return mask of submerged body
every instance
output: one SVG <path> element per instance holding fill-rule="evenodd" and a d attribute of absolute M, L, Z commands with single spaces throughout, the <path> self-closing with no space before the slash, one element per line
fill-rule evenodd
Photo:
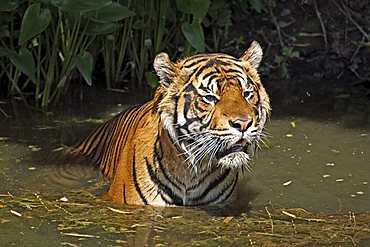
<path fill-rule="evenodd" d="M 267 117 L 270 111 L 269 99 L 256 70 L 262 58 L 262 50 L 256 41 L 251 46 L 242 57 L 238 59 L 224 54 L 202 54 L 187 58 L 173 64 L 164 53 L 158 55 L 153 65 L 161 81 L 153 99 L 144 105 L 127 110 L 107 122 L 76 143 L 75 147 L 78 151 L 92 160 L 111 181 L 111 186 L 104 198 L 121 204 L 152 205 L 211 205 L 228 203 L 237 197 L 235 187 L 241 170 L 245 168 L 249 169 L 248 162 L 258 146 Z"/>

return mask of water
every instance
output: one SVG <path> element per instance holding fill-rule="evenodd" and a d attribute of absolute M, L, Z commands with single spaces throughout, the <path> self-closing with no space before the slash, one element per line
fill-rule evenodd
<path fill-rule="evenodd" d="M 312 105 L 308 102 L 288 109 L 283 101 L 273 104 L 274 112 L 271 120 L 268 124 L 269 139 L 259 152 L 253 164 L 253 173 L 247 174 L 240 185 L 243 196 L 232 209 L 170 207 L 166 208 L 118 206 L 100 200 L 99 196 L 107 189 L 108 183 L 89 165 L 75 166 L 49 155 L 51 150 L 63 144 L 69 144 L 92 128 L 103 119 L 107 119 L 128 105 L 91 104 L 64 106 L 49 113 L 43 113 L 9 104 L 0 105 L 12 118 L 0 117 L 0 246 L 195 246 L 218 246 L 305 245 L 352 246 L 354 241 L 361 247 L 370 243 L 362 239 L 370 238 L 370 218 L 368 214 L 370 202 L 370 129 L 367 103 L 345 105 L 335 110 L 330 103 Z M 123 100 L 118 96 L 114 101 L 130 104 L 143 101 L 139 99 Z"/>

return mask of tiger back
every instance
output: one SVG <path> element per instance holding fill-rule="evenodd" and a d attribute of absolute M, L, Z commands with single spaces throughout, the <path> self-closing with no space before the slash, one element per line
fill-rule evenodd
<path fill-rule="evenodd" d="M 236 185 L 242 171 L 250 169 L 250 161 L 257 149 L 263 135 L 263 130 L 270 111 L 269 98 L 260 80 L 257 70 L 262 58 L 262 50 L 259 44 L 254 41 L 242 57 L 237 58 L 224 54 L 200 54 L 171 63 L 167 54 L 161 53 L 155 58 L 154 67 L 160 80 L 153 99 L 145 104 L 125 111 L 110 120 L 76 143 L 74 147 L 78 152 L 90 158 L 111 182 L 110 187 L 104 198 L 120 204 L 151 205 L 163 206 L 168 205 L 189 205 L 193 206 L 225 204 L 237 199 Z"/>

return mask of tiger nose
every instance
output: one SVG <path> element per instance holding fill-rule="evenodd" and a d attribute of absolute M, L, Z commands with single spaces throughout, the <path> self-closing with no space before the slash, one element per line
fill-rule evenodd
<path fill-rule="evenodd" d="M 243 119 L 229 120 L 229 125 L 234 128 L 241 132 L 243 132 L 245 131 L 252 125 L 253 121 L 251 117 L 250 117 Z"/>

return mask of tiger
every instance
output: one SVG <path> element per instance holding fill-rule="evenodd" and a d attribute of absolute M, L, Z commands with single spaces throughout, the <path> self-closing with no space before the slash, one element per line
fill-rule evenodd
<path fill-rule="evenodd" d="M 167 53 L 159 53 L 154 60 L 153 67 L 159 79 L 153 98 L 147 103 L 126 110 L 104 123 L 74 145 L 75 150 L 93 162 L 110 181 L 110 186 L 103 198 L 118 204 L 168 206 L 193 206 L 226 205 L 238 198 L 236 186 L 243 172 L 250 169 L 250 162 L 257 150 L 264 135 L 264 128 L 271 111 L 269 96 L 261 82 L 257 69 L 261 63 L 263 52 L 261 47 L 257 41 L 253 41 L 250 46 L 240 58 L 221 53 L 198 54 L 172 62 Z"/>

